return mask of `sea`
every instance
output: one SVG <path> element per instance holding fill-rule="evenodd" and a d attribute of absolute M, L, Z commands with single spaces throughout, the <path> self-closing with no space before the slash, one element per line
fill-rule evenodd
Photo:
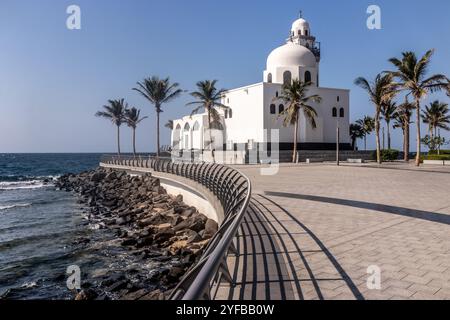
<path fill-rule="evenodd" d="M 68 192 L 56 190 L 52 182 L 59 176 L 68 173 L 77 173 L 88 170 L 94 169 L 98 166 L 101 154 L 0 154 L 0 299 L 72 299 L 74 294 L 67 285 L 68 274 L 66 269 L 71 266 L 77 266 L 82 270 L 102 269 L 107 264 L 93 248 L 85 246 L 83 239 L 93 239 L 103 236 L 98 231 L 91 228 L 76 197 Z"/>

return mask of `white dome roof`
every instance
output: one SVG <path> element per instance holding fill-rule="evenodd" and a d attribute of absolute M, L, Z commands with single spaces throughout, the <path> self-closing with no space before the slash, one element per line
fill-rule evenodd
<path fill-rule="evenodd" d="M 304 46 L 288 42 L 288 43 L 272 51 L 267 60 L 267 69 L 270 70 L 277 67 L 295 66 L 312 67 L 317 67 L 316 59 L 313 53 L 308 49 Z"/>
<path fill-rule="evenodd" d="M 301 18 L 300 18 L 293 22 L 291 30 L 295 31 L 299 29 L 301 29 L 305 27 L 309 29 L 309 24 L 305 19 Z"/>

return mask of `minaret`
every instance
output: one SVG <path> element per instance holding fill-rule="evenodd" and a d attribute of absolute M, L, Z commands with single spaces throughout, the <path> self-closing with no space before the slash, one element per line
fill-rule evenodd
<path fill-rule="evenodd" d="M 313 53 L 316 58 L 317 62 L 320 62 L 320 43 L 316 41 L 316 37 L 312 36 L 309 24 L 302 16 L 302 11 L 300 11 L 300 18 L 293 23 L 292 26 L 289 38 L 286 41 L 301 45 L 307 48 Z"/>

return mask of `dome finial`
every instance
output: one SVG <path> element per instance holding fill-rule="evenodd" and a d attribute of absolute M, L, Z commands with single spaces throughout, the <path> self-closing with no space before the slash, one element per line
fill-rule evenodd
<path fill-rule="evenodd" d="M 299 18 L 303 18 L 303 12 L 301 9 L 299 12 Z"/>

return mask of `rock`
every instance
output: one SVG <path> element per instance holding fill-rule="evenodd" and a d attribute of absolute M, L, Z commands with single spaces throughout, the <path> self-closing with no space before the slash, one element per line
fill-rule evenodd
<path fill-rule="evenodd" d="M 111 182 L 118 178 L 117 174 L 113 171 L 113 172 L 108 173 L 103 180 L 105 182 Z"/>
<path fill-rule="evenodd" d="M 90 181 L 94 182 L 98 182 L 102 181 L 105 177 L 107 175 L 103 172 L 95 172 L 91 177 Z"/>
<path fill-rule="evenodd" d="M 165 297 L 161 290 L 157 289 L 145 295 L 138 300 L 165 300 Z"/>
<path fill-rule="evenodd" d="M 137 244 L 137 240 L 133 238 L 130 238 L 123 240 L 121 243 L 122 246 L 132 246 Z"/>
<path fill-rule="evenodd" d="M 83 300 L 92 300 L 96 298 L 97 297 L 97 293 L 91 289 L 83 289 L 85 290 L 81 290 L 75 297 L 74 300 L 80 301 Z"/>
<path fill-rule="evenodd" d="M 170 251 L 172 255 L 176 255 L 178 251 L 184 248 L 188 245 L 188 241 L 186 240 L 181 240 L 174 242 L 171 246 L 170 244 L 169 251 Z"/>
<path fill-rule="evenodd" d="M 204 229 L 203 239 L 208 239 L 214 236 L 215 234 L 218 230 L 218 226 L 217 222 L 211 219 L 208 219 L 205 224 Z"/>
<path fill-rule="evenodd" d="M 168 240 L 175 235 L 175 231 L 172 229 L 165 229 L 167 230 L 160 231 L 160 232 L 155 234 L 154 239 L 155 243 L 160 244 Z"/>
<path fill-rule="evenodd" d="M 148 293 L 149 292 L 145 289 L 141 289 L 133 292 L 131 292 L 121 297 L 121 300 L 137 300 L 139 299 Z"/>
<path fill-rule="evenodd" d="M 128 282 L 126 280 L 123 280 L 116 282 L 112 284 L 112 285 L 107 288 L 107 291 L 111 292 L 115 292 L 120 290 L 126 288 Z"/>

